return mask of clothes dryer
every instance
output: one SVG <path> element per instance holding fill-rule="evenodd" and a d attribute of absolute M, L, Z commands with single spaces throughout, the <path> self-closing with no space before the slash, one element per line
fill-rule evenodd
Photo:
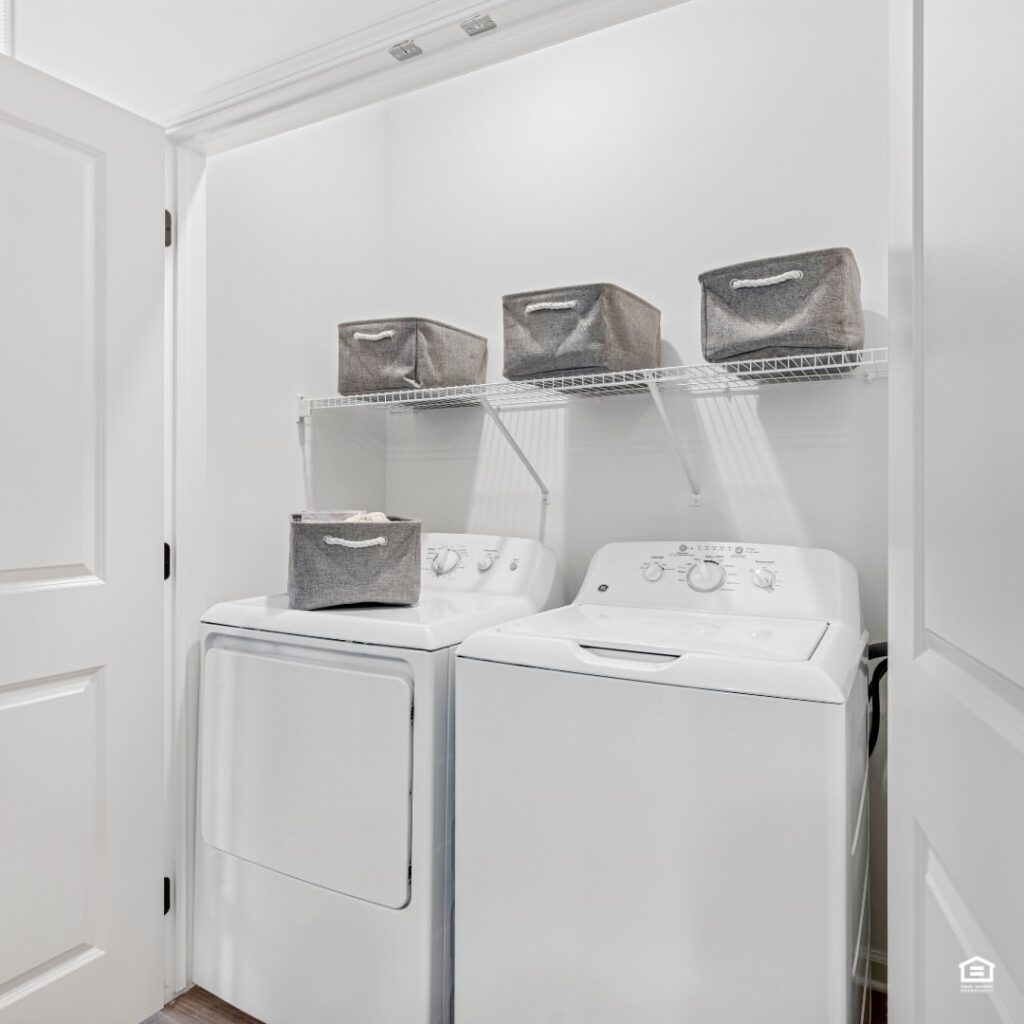
<path fill-rule="evenodd" d="M 440 1024 L 450 1018 L 452 764 L 451 687 L 455 648 L 475 630 L 552 607 L 564 600 L 555 555 L 536 541 L 500 537 L 425 534 L 422 599 L 415 608 L 364 607 L 308 611 L 290 610 L 285 595 L 230 602 L 209 609 L 202 628 L 193 974 L 196 983 L 268 1024 Z"/>

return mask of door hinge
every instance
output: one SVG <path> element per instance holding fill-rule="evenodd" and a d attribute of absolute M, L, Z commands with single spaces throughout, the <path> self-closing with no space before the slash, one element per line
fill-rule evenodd
<path fill-rule="evenodd" d="M 165 247 L 170 247 L 172 244 L 172 216 L 169 210 L 165 209 L 164 228 L 164 241 Z"/>
<path fill-rule="evenodd" d="M 165 582 L 170 578 L 171 572 L 171 547 L 169 543 L 164 543 L 163 548 L 163 578 Z"/>
<path fill-rule="evenodd" d="M 163 881 L 163 913 L 165 916 L 170 912 L 171 906 L 171 880 L 169 876 L 164 876 Z"/>

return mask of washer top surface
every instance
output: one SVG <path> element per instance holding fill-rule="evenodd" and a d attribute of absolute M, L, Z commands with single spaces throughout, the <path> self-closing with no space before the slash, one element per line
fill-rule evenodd
<path fill-rule="evenodd" d="M 786 662 L 806 662 L 812 657 L 829 624 L 823 621 L 776 618 L 602 605 L 576 604 L 498 627 L 502 633 L 524 636 L 563 637 L 585 647 L 674 656 L 693 653 Z"/>
<path fill-rule="evenodd" d="M 831 703 L 844 703 L 861 668 L 863 642 L 856 572 L 842 557 L 825 550 L 732 542 L 668 542 L 610 543 L 595 554 L 573 605 L 483 630 L 468 639 L 458 651 L 461 658 L 662 684 Z"/>
<path fill-rule="evenodd" d="M 420 603 L 413 607 L 357 606 L 307 611 L 289 609 L 287 594 L 265 596 L 216 604 L 203 617 L 203 623 L 304 637 L 424 650 L 438 650 L 459 644 L 476 631 L 556 606 L 565 598 L 554 552 L 539 542 L 527 539 L 458 534 L 424 534 L 422 546 L 422 586 Z"/>

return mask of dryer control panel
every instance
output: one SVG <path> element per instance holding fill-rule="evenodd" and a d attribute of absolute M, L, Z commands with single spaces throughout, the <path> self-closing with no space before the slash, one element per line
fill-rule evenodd
<path fill-rule="evenodd" d="M 534 540 L 483 535 L 424 533 L 422 539 L 421 574 L 423 588 L 438 592 L 467 592 L 490 596 L 526 594 L 539 576 L 553 576 L 556 567 L 553 553 L 544 545 Z"/>
<path fill-rule="evenodd" d="M 576 602 L 700 610 L 711 612 L 789 617 L 828 618 L 858 626 L 860 620 L 856 573 L 841 556 L 826 550 L 730 541 L 615 542 L 595 553 Z"/>

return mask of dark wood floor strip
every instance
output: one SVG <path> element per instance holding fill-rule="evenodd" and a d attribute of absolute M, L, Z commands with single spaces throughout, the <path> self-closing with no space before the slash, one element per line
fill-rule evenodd
<path fill-rule="evenodd" d="M 256 1019 L 225 1003 L 200 988 L 192 988 L 142 1024 L 262 1024 Z M 878 992 L 871 992 L 872 1024 L 887 1024 L 886 996 Z"/>
<path fill-rule="evenodd" d="M 159 1012 L 142 1024 L 261 1024 L 261 1022 L 224 1002 L 204 990 L 196 987 L 183 994 L 166 1006 Z"/>

